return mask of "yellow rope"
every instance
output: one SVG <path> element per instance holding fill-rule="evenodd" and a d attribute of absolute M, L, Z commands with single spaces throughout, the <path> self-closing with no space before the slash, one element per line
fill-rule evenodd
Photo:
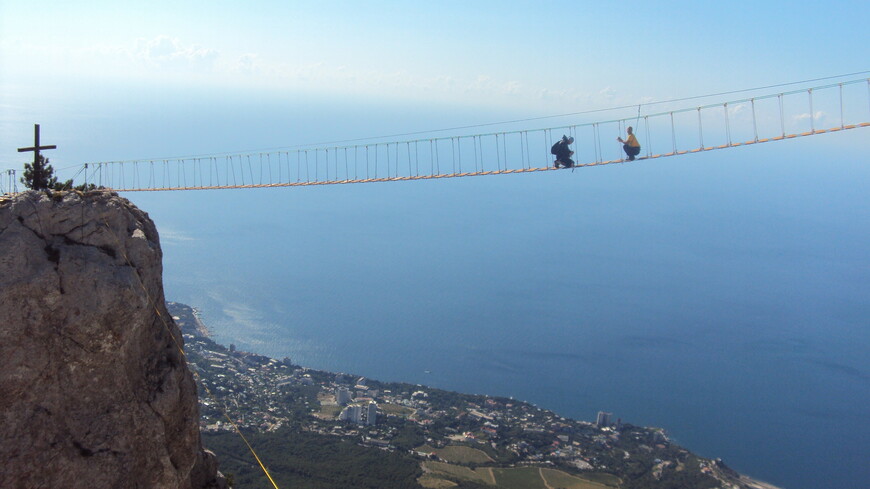
<path fill-rule="evenodd" d="M 237 185 L 227 185 L 184 187 L 134 188 L 128 189 L 111 189 L 120 192 L 161 191 L 202 190 L 268 188 L 328 185 L 340 185 L 362 183 L 389 182 L 494 175 L 548 171 L 558 170 L 553 167 L 528 168 L 476 171 L 470 172 L 375 178 L 315 181 Z M 858 128 L 870 127 L 870 121 L 854 124 L 834 127 L 827 129 L 819 129 L 808 132 L 790 134 L 762 139 L 715 146 L 700 147 L 695 149 L 638 157 L 634 161 L 648 160 L 735 147 L 807 136 Z M 624 159 L 610 160 L 576 164 L 574 168 L 597 166 L 629 162 Z"/>
<path fill-rule="evenodd" d="M 224 405 L 216 399 L 214 395 L 196 371 L 189 369 L 206 391 L 209 397 L 215 404 L 240 437 L 244 442 L 275 489 L 280 489 L 250 443 L 242 433 L 236 423 L 231 419 L 226 410 Z M 149 303 L 158 316 L 182 357 L 187 361 L 186 355 L 178 339 L 173 335 L 166 319 L 153 299 L 144 284 L 140 275 L 136 271 L 135 276 Z M 104 218 L 103 223 L 106 228 L 114 239 L 119 251 L 127 264 L 130 267 L 135 271 L 136 269 L 128 258 L 121 245 L 119 238 Z"/>

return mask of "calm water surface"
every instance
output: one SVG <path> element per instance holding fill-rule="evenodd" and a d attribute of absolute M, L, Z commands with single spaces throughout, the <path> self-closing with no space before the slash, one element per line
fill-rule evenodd
<path fill-rule="evenodd" d="M 839 146 L 855 134 L 825 136 L 643 163 L 544 174 L 311 188 L 126 195 L 155 218 L 164 245 L 166 297 L 198 307 L 218 340 L 318 369 L 350 372 L 383 380 L 422 383 L 447 389 L 520 398 L 574 418 L 592 420 L 599 409 L 631 423 L 665 427 L 679 443 L 707 457 L 720 457 L 738 470 L 788 488 L 864 488 L 870 477 L 870 328 L 870 164 Z"/>

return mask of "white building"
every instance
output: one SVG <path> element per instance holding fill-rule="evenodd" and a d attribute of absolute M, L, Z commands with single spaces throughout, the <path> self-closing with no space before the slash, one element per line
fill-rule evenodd
<path fill-rule="evenodd" d="M 349 421 L 358 424 L 362 424 L 362 408 L 359 404 L 354 404 L 346 407 L 342 410 L 339 416 L 339 420 L 345 421 Z"/>
<path fill-rule="evenodd" d="M 339 420 L 344 421 L 348 421 L 360 425 L 375 425 L 377 421 L 377 403 L 371 402 L 366 406 L 355 404 L 349 405 L 342 410 L 339 416 Z"/>
<path fill-rule="evenodd" d="M 367 408 L 366 425 L 375 425 L 377 421 L 377 404 L 374 402 L 370 402 Z"/>
<path fill-rule="evenodd" d="M 349 390 L 343 387 L 337 387 L 335 390 L 335 396 L 337 405 L 345 405 L 351 401 L 351 394 Z"/>

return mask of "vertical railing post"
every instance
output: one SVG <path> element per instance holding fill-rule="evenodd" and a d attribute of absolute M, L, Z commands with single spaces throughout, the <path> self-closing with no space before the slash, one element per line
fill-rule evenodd
<path fill-rule="evenodd" d="M 508 168 L 508 160 L 507 141 L 508 137 L 507 133 L 503 133 L 503 136 L 501 140 L 502 142 L 502 149 L 505 163 L 504 168 L 506 171 Z"/>
<path fill-rule="evenodd" d="M 406 142 L 406 147 L 408 158 L 409 173 L 408 174 L 409 177 L 414 175 L 414 173 L 412 167 L 412 163 L 410 147 L 410 142 Z"/>
<path fill-rule="evenodd" d="M 652 155 L 651 146 L 651 141 L 649 125 L 648 118 L 650 116 L 644 116 L 645 127 L 646 139 L 646 146 L 647 150 L 646 153 L 648 157 Z"/>
<path fill-rule="evenodd" d="M 386 148 L 385 152 L 386 152 L 387 165 L 387 169 L 386 174 L 388 178 L 391 176 L 390 170 L 391 166 L 390 154 L 389 149 L 389 143 L 386 143 Z M 398 167 L 398 162 L 396 162 L 396 166 Z"/>
<path fill-rule="evenodd" d="M 456 140 L 456 151 L 457 159 L 458 163 L 457 164 L 459 171 L 459 173 L 462 173 L 462 169 L 461 148 L 461 137 L 457 137 Z"/>
<path fill-rule="evenodd" d="M 756 116 L 755 99 L 753 98 L 751 99 L 752 115 L 754 135 L 754 142 L 758 143 L 758 134 Z"/>
<path fill-rule="evenodd" d="M 438 143 L 434 139 L 429 141 L 434 141 L 434 146 L 435 150 L 434 154 L 435 156 L 436 174 L 441 174 L 440 169 L 440 157 L 438 147 Z"/>
<path fill-rule="evenodd" d="M 306 182 L 310 182 L 310 174 L 309 155 L 309 151 L 305 150 L 306 172 Z"/>
<path fill-rule="evenodd" d="M 548 134 L 549 136 L 549 130 L 545 129 L 544 129 L 543 134 L 544 146 L 544 150 L 546 155 L 545 157 L 545 161 L 547 161 L 547 165 L 545 166 L 549 167 L 549 152 L 547 152 L 547 148 L 550 146 Z"/>
<path fill-rule="evenodd" d="M 296 183 L 300 183 L 301 181 L 301 158 L 302 154 L 300 150 L 296 150 L 297 162 L 297 174 Z"/>
<path fill-rule="evenodd" d="M 843 93 L 843 83 L 839 83 L 839 97 L 840 109 L 841 123 L 840 128 L 843 129 L 845 125 L 844 122 L 844 116 Z"/>
<path fill-rule="evenodd" d="M 358 146 L 354 146 L 354 168 L 355 172 L 354 175 L 354 179 L 357 180 L 358 178 Z"/>
<path fill-rule="evenodd" d="M 528 131 L 523 131 L 520 135 L 520 146 L 523 151 L 523 158 L 525 158 L 525 162 L 524 164 L 526 168 L 532 168 L 532 160 L 529 156 L 529 135 Z"/>
<path fill-rule="evenodd" d="M 726 101 L 723 106 L 725 116 L 726 134 L 726 138 L 728 142 L 728 147 L 732 146 L 731 132 L 730 127 L 730 119 L 728 111 L 728 104 Z"/>
<path fill-rule="evenodd" d="M 366 179 L 369 179 L 370 170 L 369 169 L 370 166 L 369 149 L 368 145 L 365 146 L 366 164 Z"/>
<path fill-rule="evenodd" d="M 599 132 L 598 123 L 593 123 L 593 144 L 595 152 L 595 163 L 601 163 L 600 144 L 600 137 Z"/>
<path fill-rule="evenodd" d="M 619 120 L 617 126 L 617 137 L 621 137 L 625 132 L 624 123 L 626 122 L 623 120 Z M 624 157 L 622 158 L 619 157 L 623 154 L 617 150 L 617 154 L 616 159 L 624 159 Z"/>
<path fill-rule="evenodd" d="M 415 175 L 419 177 L 419 140 L 414 140 L 415 146 L 414 151 L 415 155 Z"/>
<path fill-rule="evenodd" d="M 496 134 L 495 137 L 495 161 L 496 169 L 498 169 L 498 171 L 501 171 L 501 152 L 499 152 L 498 147 L 498 134 Z M 504 166 L 507 167 L 507 165 Z"/>

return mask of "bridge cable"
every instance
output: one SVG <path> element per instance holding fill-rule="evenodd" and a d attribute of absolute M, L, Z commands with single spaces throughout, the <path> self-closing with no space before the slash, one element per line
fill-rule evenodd
<path fill-rule="evenodd" d="M 285 150 L 315 146 L 357 142 L 434 133 L 526 122 L 612 111 L 634 108 L 637 104 L 626 105 L 595 109 L 559 114 L 518 119 L 426 130 L 375 136 L 300 144 L 269 148 L 252 149 L 248 150 L 169 157 L 169 159 L 175 159 L 234 154 L 239 154 Z M 687 101 L 755 91 L 834 79 L 839 78 L 868 74 L 870 70 L 855 72 L 777 84 L 692 96 L 656 101 L 644 102 L 648 106 Z M 870 91 L 870 79 L 868 79 L 868 91 Z"/>
<path fill-rule="evenodd" d="M 815 114 L 811 114 L 810 129 L 809 134 L 791 134 L 786 137 L 785 104 L 784 95 L 796 95 L 799 99 L 803 93 L 807 93 L 810 111 L 815 111 L 815 91 L 832 88 L 842 93 L 843 85 L 850 85 L 856 83 L 866 83 L 870 91 L 870 79 L 862 79 L 808 89 L 800 89 L 793 92 L 766 95 L 759 98 L 755 97 L 749 99 L 715 104 L 653 114 L 644 116 L 646 127 L 645 131 L 647 151 L 645 153 L 646 157 L 661 157 L 713 149 L 718 146 L 705 147 L 704 122 L 712 123 L 714 127 L 723 122 L 728 145 L 723 147 L 730 147 L 772 140 L 778 140 L 798 136 L 837 131 L 857 127 L 866 127 L 867 123 L 850 124 L 846 126 L 842 95 L 840 99 L 841 120 L 839 126 L 821 130 L 815 128 Z M 409 160 L 409 176 L 400 176 L 400 166 L 401 152 L 398 147 L 399 142 L 393 143 L 374 143 L 374 179 L 369 173 L 371 169 L 369 161 L 370 154 L 369 145 L 365 146 L 367 157 L 367 173 L 365 182 L 382 181 L 416 180 L 420 179 L 464 176 L 485 175 L 500 173 L 514 173 L 521 170 L 508 169 L 507 139 L 511 136 L 521 138 L 520 145 L 522 150 L 528 151 L 532 150 L 528 137 L 528 130 L 492 133 L 496 147 L 497 171 L 487 171 L 484 159 L 484 140 L 488 135 L 484 134 L 464 136 L 455 136 L 430 139 L 430 162 L 437 166 L 440 161 L 439 155 L 443 145 L 449 138 L 451 146 L 452 174 L 440 174 L 440 168 L 434 171 L 432 175 L 414 175 L 412 166 L 410 162 L 410 141 L 406 141 L 406 148 Z M 174 187 L 170 181 L 173 172 L 167 167 L 171 161 L 164 159 L 164 184 L 162 189 L 150 188 L 151 189 L 125 188 L 124 175 L 126 171 L 123 163 L 140 161 L 136 160 L 125 161 L 116 166 L 117 171 L 111 171 L 106 175 L 109 180 L 108 186 L 112 187 L 116 176 L 121 178 L 119 185 L 119 191 L 156 190 L 174 190 L 198 188 L 217 188 L 213 186 L 206 187 L 202 181 L 199 186 L 188 186 L 186 182 L 185 158 L 175 160 L 178 165 L 178 175 L 180 179 Z M 759 140 L 758 115 L 756 109 L 756 100 L 775 98 L 779 110 L 780 126 L 781 132 L 779 137 Z M 674 117 L 675 113 L 689 113 L 693 111 L 697 112 L 698 135 L 700 148 L 691 150 L 679 151 L 676 144 L 676 127 Z M 732 103 L 752 105 L 752 128 L 754 139 L 750 141 L 734 143 L 729 110 Z M 304 150 L 306 157 L 307 184 L 315 185 L 345 183 L 362 183 L 361 179 L 350 180 L 349 178 L 339 179 L 338 170 L 338 156 L 336 155 L 336 171 L 334 180 L 328 180 L 333 176 L 329 175 L 325 181 L 319 181 L 319 149 L 297 150 L 297 164 Z M 658 120 L 662 117 L 669 117 L 671 123 L 673 151 L 669 154 L 657 155 L 652 155 L 652 131 L 650 121 L 650 117 Z M 617 119 L 615 120 L 568 126 L 568 130 L 572 135 L 579 134 L 578 127 L 591 127 L 593 135 L 593 141 L 596 155 L 595 163 L 605 163 L 601 139 L 603 125 L 615 123 L 621 137 L 623 127 L 630 119 Z M 248 160 L 249 172 L 251 179 L 250 185 L 245 182 L 243 169 L 241 173 L 242 179 L 241 187 L 265 187 L 286 186 L 279 182 L 273 182 L 263 183 L 262 153 L 260 153 L 261 166 L 260 171 L 261 176 L 258 184 L 253 174 L 250 159 L 251 155 L 237 155 L 241 166 L 243 156 Z M 475 154 L 474 171 L 466 172 L 462 170 L 462 155 L 461 148 L 463 139 L 472 138 Z M 381 179 L 378 173 L 379 161 L 378 148 L 382 144 L 386 144 L 387 175 Z M 723 111 L 725 121 L 716 121 L 703 114 L 720 107 Z M 315 182 L 310 180 L 310 165 L 308 161 L 308 151 L 315 151 Z M 542 128 L 533 131 L 541 131 L 547 149 L 553 132 L 560 128 Z M 394 174 L 392 166 L 392 156 L 389 149 L 390 144 L 396 144 L 396 166 Z M 100 179 L 100 184 L 103 185 L 102 167 L 115 163 L 109 162 L 97 163 Z M 638 104 L 637 109 L 635 126 L 639 124 L 643 104 Z M 235 169 L 234 155 L 224 157 L 233 163 L 230 167 L 233 174 Z M 532 165 L 528 156 L 529 168 L 522 167 L 522 171 L 530 171 Z M 137 165 L 134 169 L 135 178 L 140 178 Z M 502 168 L 502 152 L 504 148 L 505 164 Z M 271 154 L 266 154 L 269 161 L 271 176 Z M 623 153 L 616 147 L 616 152 L 620 157 Z M 420 140 L 415 141 L 415 153 Z M 329 164 L 327 147 L 327 173 Z M 362 148 L 355 146 L 355 151 Z M 196 165 L 193 170 L 196 174 Z M 341 148 L 335 147 L 336 151 Z M 478 154 L 480 159 L 478 164 Z M 581 166 L 591 166 L 587 164 Z"/>

